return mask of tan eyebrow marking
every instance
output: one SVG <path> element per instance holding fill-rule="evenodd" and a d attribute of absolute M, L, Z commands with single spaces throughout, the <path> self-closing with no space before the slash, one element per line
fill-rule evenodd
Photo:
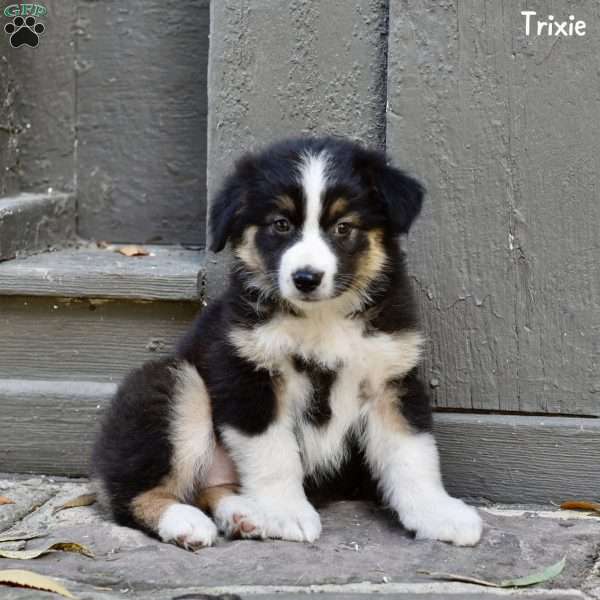
<path fill-rule="evenodd" d="M 344 222 L 348 222 L 354 225 L 360 225 L 361 221 L 361 218 L 359 214 L 355 212 L 352 212 L 341 215 L 339 215 L 339 219 L 343 221 Z"/>
<path fill-rule="evenodd" d="M 328 209 L 327 213 L 329 218 L 333 220 L 338 218 L 342 216 L 348 207 L 348 203 L 347 199 L 343 197 L 339 197 L 331 203 Z"/>
<path fill-rule="evenodd" d="M 288 211 L 292 214 L 295 210 L 295 204 L 292 198 L 286 195 L 276 197 L 276 204 L 279 209 Z"/>

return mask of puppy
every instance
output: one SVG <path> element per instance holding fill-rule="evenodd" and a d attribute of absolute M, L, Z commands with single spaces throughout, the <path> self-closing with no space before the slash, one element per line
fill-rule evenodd
<path fill-rule="evenodd" d="M 204 309 L 172 357 L 147 363 L 124 379 L 106 415 L 93 453 L 93 473 L 101 497 L 118 523 L 131 526 L 190 549 L 212 544 L 219 531 L 231 537 L 316 541 L 322 531 L 319 516 L 305 495 L 305 485 L 338 471 L 347 460 L 351 439 L 356 443 L 385 501 L 397 514 L 402 524 L 419 538 L 436 539 L 460 545 L 475 545 L 481 537 L 481 520 L 474 509 L 449 496 L 443 487 L 432 427 L 430 402 L 416 371 L 423 341 L 398 236 L 406 234 L 421 208 L 424 190 L 418 182 L 387 163 L 383 155 L 345 140 L 330 138 L 302 138 L 277 144 L 240 160 L 212 205 L 210 216 L 211 250 L 219 252 L 229 243 L 235 256 L 227 292 Z"/>

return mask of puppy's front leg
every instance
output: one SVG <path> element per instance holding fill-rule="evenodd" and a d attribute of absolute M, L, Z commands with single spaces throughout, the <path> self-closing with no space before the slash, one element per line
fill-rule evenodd
<path fill-rule="evenodd" d="M 231 510 L 244 513 L 247 520 L 252 521 L 256 528 L 252 535 L 247 537 L 260 537 L 311 542 L 319 537 L 321 530 L 320 516 L 306 498 L 303 487 L 303 479 L 304 475 L 297 441 L 290 424 L 281 420 L 273 422 L 262 434 L 250 435 L 242 433 L 231 427 L 222 428 L 223 439 L 238 469 L 241 487 L 241 495 L 231 499 Z M 228 513 L 228 508 L 226 504 L 220 507 L 222 513 Z"/>
<path fill-rule="evenodd" d="M 482 527 L 481 519 L 475 510 L 460 500 L 449 496 L 442 483 L 437 447 L 430 428 L 429 400 L 415 374 L 411 373 L 402 381 L 390 382 L 383 393 L 374 400 L 368 413 L 365 432 L 365 449 L 367 458 L 373 471 L 378 478 L 386 502 L 398 513 L 400 520 L 406 528 L 415 532 L 417 538 L 436 539 L 464 546 L 475 545 L 481 537 Z"/>

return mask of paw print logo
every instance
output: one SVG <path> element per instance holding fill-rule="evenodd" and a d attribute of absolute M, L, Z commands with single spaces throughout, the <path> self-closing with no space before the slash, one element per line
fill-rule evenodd
<path fill-rule="evenodd" d="M 45 30 L 43 23 L 37 21 L 35 17 L 29 15 L 25 20 L 22 16 L 17 16 L 10 22 L 5 25 L 4 30 L 10 37 L 10 43 L 12 47 L 16 48 L 23 45 L 27 45 L 34 48 L 38 46 L 39 40 L 39 36 L 44 34 Z"/>

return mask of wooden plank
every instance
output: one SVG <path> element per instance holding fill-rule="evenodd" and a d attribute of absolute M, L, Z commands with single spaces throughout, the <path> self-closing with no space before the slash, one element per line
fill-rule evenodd
<path fill-rule="evenodd" d="M 198 300 L 198 278 L 202 276 L 203 253 L 176 247 L 146 246 L 149 256 L 128 257 L 109 249 L 101 249 L 94 246 L 67 249 L 11 261 L 0 264 L 0 294 L 11 295 L 56 296 L 79 298 L 109 298 L 155 300 Z"/>
<path fill-rule="evenodd" d="M 51 379 L 118 381 L 130 368 L 141 365 L 144 361 L 166 355 L 172 351 L 178 339 L 187 330 L 199 307 L 195 302 L 126 302 L 90 299 L 80 300 L 58 298 L 0 297 L 0 378 Z"/>
<path fill-rule="evenodd" d="M 559 502 L 568 498 L 596 498 L 598 491 L 598 465 L 600 461 L 600 419 L 553 417 L 535 417 L 438 413 L 436 417 L 436 433 L 441 454 L 444 479 L 449 490 L 455 495 L 484 501 L 515 503 L 538 503 Z M 0 379 L 0 401 L 5 409 L 0 414 L 0 429 L 4 432 L 0 439 L 0 472 L 33 472 L 63 475 L 82 475 L 87 473 L 88 455 L 99 410 L 111 397 L 114 387 L 95 388 L 104 394 L 87 395 L 79 393 L 80 385 L 62 382 L 51 384 L 43 381 L 24 383 Z M 87 383 L 80 388 L 85 392 Z"/>
<path fill-rule="evenodd" d="M 79 190 L 80 232 L 83 237 L 121 242 L 162 243 L 202 243 L 204 239 L 206 204 L 206 79 L 209 21 L 209 1 L 185 2 L 164 2 L 160 0 L 132 0 L 126 3 L 115 3 L 105 0 L 96 2 L 80 1 L 75 3 L 78 9 L 77 55 L 78 160 L 77 169 Z"/>
<path fill-rule="evenodd" d="M 322 0 L 294 3 L 253 0 L 243 3 L 233 0 L 222 0 L 211 4 L 211 39 L 208 90 L 209 114 L 209 156 L 208 161 L 209 195 L 213 194 L 233 162 L 241 153 L 289 135 L 330 133 L 348 136 L 377 145 L 383 145 L 385 133 L 385 42 L 387 7 L 386 1 Z M 266 65 L 264 57 L 278 57 Z"/>
<path fill-rule="evenodd" d="M 28 381 L 9 379 L 0 379 L 0 431 L 0 471 L 11 472 L 35 472 L 51 474 L 65 474 L 86 473 L 97 420 L 102 410 L 116 389 L 116 384 L 78 381 L 76 385 L 69 381 Z"/>
<path fill-rule="evenodd" d="M 464 497 L 483 498 L 494 502 L 521 503 L 559 503 L 567 499 L 580 498 L 594 499 L 598 497 L 600 454 L 600 419 L 559 417 L 555 416 L 542 417 L 437 413 L 436 418 L 436 431 L 446 485 L 451 492 Z"/>
<path fill-rule="evenodd" d="M 402 1 L 390 3 L 387 146 L 396 161 L 424 178 L 430 191 L 423 216 L 408 239 L 412 274 L 420 299 L 425 331 L 431 339 L 425 372 L 439 407 L 600 416 L 600 204 L 596 198 L 600 182 L 600 125 L 596 75 L 600 65 L 599 40 L 589 36 L 578 38 L 527 37 L 519 6 L 508 8 L 506 2 L 455 1 L 440 3 Z M 598 3 L 579 3 L 575 12 L 572 3 L 562 0 L 552 4 L 552 13 L 562 20 L 574 12 L 577 18 L 593 24 L 600 16 Z"/>
<path fill-rule="evenodd" d="M 51 247 L 63 244 L 75 238 L 76 218 L 75 210 L 76 206 L 74 195 L 56 193 L 50 194 L 41 194 L 23 193 L 15 196 L 0 198 L 0 261 L 45 250 Z"/>

